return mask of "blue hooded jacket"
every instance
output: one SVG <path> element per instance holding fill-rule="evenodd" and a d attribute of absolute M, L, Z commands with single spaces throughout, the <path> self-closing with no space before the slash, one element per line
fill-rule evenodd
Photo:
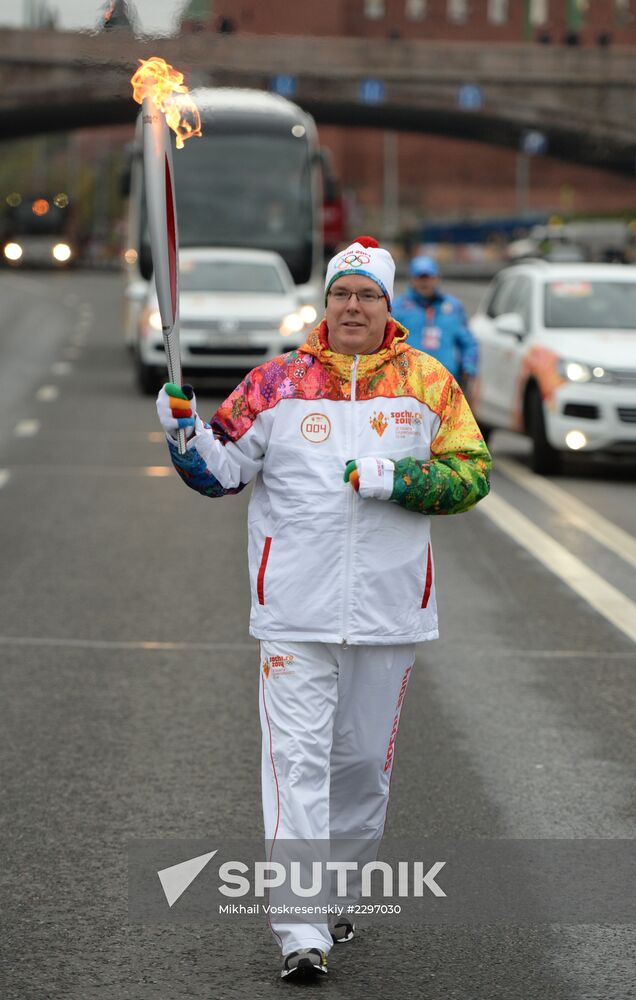
<path fill-rule="evenodd" d="M 426 299 L 417 293 L 412 286 L 395 300 L 391 316 L 409 330 L 408 344 L 436 358 L 457 379 L 461 373 L 470 376 L 477 375 L 478 359 L 478 344 L 469 329 L 464 308 L 460 300 L 451 295 L 436 291 L 432 297 Z"/>

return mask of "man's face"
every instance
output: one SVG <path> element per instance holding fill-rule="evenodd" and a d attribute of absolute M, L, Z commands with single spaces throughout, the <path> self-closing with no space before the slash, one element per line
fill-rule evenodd
<path fill-rule="evenodd" d="M 329 346 L 334 352 L 351 355 L 372 353 L 380 347 L 389 315 L 388 304 L 378 285 L 371 279 L 361 275 L 346 275 L 334 281 L 328 293 L 325 316 L 327 321 Z M 355 292 L 356 294 L 340 302 L 334 293 Z M 369 302 L 361 301 L 356 295 L 375 295 Z"/>
<path fill-rule="evenodd" d="M 430 297 L 434 294 L 439 282 L 439 277 L 435 275 L 425 274 L 412 277 L 412 284 L 417 293 L 426 298 Z"/>

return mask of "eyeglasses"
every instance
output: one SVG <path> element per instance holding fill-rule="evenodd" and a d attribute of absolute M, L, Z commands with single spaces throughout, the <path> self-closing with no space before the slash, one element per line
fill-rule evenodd
<path fill-rule="evenodd" d="M 342 289 L 337 289 L 328 293 L 328 296 L 332 298 L 336 303 L 341 304 L 347 303 L 354 294 L 360 304 L 368 305 L 372 305 L 379 300 L 385 298 L 384 294 L 379 294 L 369 290 L 364 290 L 359 293 Z"/>

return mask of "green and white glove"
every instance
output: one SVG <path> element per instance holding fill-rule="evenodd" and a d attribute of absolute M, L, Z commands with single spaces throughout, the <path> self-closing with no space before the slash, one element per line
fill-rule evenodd
<path fill-rule="evenodd" d="M 391 459 L 372 457 L 364 457 L 359 459 L 349 461 L 345 467 L 344 478 L 361 497 L 386 500 L 390 498 L 393 491 L 394 463 Z"/>
<path fill-rule="evenodd" d="M 173 383 L 166 383 L 159 391 L 156 402 L 158 416 L 164 431 L 173 438 L 176 438 L 178 428 L 185 428 L 187 437 L 191 436 L 194 431 L 196 412 L 196 399 L 192 386 L 185 384 L 182 388 Z"/>

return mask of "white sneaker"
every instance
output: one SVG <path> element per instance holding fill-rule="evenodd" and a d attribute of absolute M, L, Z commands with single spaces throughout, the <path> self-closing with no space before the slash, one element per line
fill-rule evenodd
<path fill-rule="evenodd" d="M 327 974 L 327 953 L 316 948 L 296 950 L 285 957 L 281 975 L 282 979 L 290 977 L 295 980 L 307 979 L 314 979 L 321 974 Z"/>
<path fill-rule="evenodd" d="M 344 920 L 340 920 L 334 924 L 330 924 L 330 929 L 332 940 L 335 944 L 339 944 L 348 942 L 353 939 L 355 932 L 355 925 L 348 921 Z"/>

